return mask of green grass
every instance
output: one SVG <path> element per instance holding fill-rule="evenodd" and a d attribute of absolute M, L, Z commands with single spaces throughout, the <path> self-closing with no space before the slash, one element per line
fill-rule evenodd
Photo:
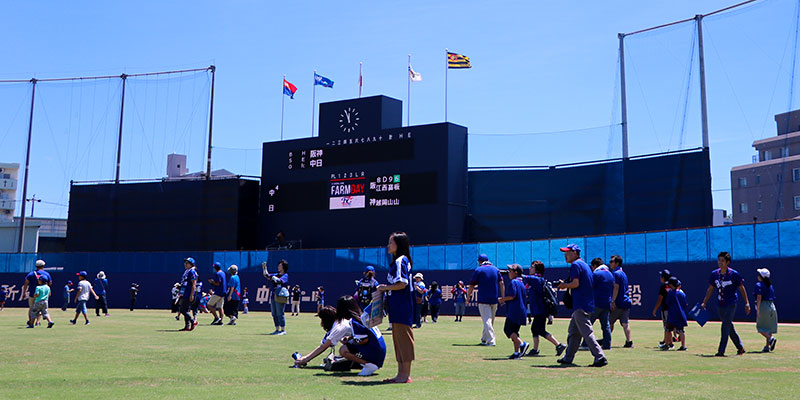
<path fill-rule="evenodd" d="M 552 344 L 541 343 L 542 356 L 515 360 L 504 359 L 512 352 L 511 342 L 503 337 L 494 348 L 474 346 L 480 339 L 480 319 L 472 317 L 457 324 L 444 315 L 436 325 L 428 324 L 415 332 L 417 360 L 412 368 L 413 383 L 408 385 L 386 385 L 379 382 L 394 375 L 396 368 L 390 332 L 385 336 L 388 349 L 385 367 L 374 377 L 358 377 L 353 373 L 326 373 L 320 368 L 290 369 L 292 351 L 307 353 L 317 345 L 323 333 L 314 315 L 287 316 L 288 336 L 267 336 L 272 329 L 270 314 L 259 312 L 241 316 L 238 326 L 207 326 L 212 317 L 204 313 L 195 332 L 176 332 L 182 325 L 168 311 L 138 310 L 111 310 L 111 318 L 94 317 L 90 326 L 68 324 L 72 311 L 53 310 L 55 328 L 24 329 L 25 310 L 8 308 L 0 313 L 0 399 L 56 398 L 60 399 L 123 398 L 267 398 L 271 399 L 474 398 L 572 398 L 579 399 L 620 398 L 761 398 L 765 399 L 798 398 L 800 365 L 800 326 L 781 325 L 776 353 L 754 353 L 764 346 L 752 323 L 736 324 L 749 354 L 714 359 L 719 336 L 719 323 L 710 323 L 703 329 L 692 323 L 687 332 L 688 352 L 660 352 L 655 347 L 661 335 L 661 321 L 632 321 L 635 349 L 620 349 L 622 332 L 616 330 L 614 348 L 606 353 L 611 364 L 601 369 L 583 367 L 591 362 L 591 354 L 581 350 L 575 358 L 580 367 L 558 367 Z M 567 320 L 558 320 L 549 330 L 560 339 L 566 338 Z M 496 320 L 496 331 L 502 336 L 503 319 Z M 729 346 L 728 353 L 735 354 L 734 346 Z M 309 365 L 319 365 L 320 357 Z"/>

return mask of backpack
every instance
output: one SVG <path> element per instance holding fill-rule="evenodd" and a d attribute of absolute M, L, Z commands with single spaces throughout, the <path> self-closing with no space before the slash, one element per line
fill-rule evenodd
<path fill-rule="evenodd" d="M 557 295 L 550 282 L 543 280 L 543 287 L 542 294 L 544 307 L 547 315 L 556 315 L 558 310 L 557 306 L 558 304 Z"/>

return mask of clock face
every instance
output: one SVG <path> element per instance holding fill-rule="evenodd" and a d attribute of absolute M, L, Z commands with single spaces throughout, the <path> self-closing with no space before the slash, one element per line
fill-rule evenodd
<path fill-rule="evenodd" d="M 359 116 L 359 112 L 353 107 L 346 107 L 341 113 L 339 119 L 340 129 L 345 133 L 349 133 L 354 132 L 358 128 L 360 119 Z"/>

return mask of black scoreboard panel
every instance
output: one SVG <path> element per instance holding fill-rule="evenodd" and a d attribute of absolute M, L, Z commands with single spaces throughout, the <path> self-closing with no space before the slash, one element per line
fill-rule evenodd
<path fill-rule="evenodd" d="M 282 230 L 288 240 L 301 240 L 304 248 L 383 246 L 389 234 L 398 230 L 407 231 L 415 244 L 461 242 L 466 211 L 466 179 L 467 155 L 466 128 L 448 123 L 430 125 L 381 129 L 385 125 L 361 126 L 339 131 L 337 116 L 321 115 L 320 122 L 331 121 L 327 127 L 321 125 L 321 137 L 264 143 L 263 148 L 260 241 L 264 246 L 274 241 L 275 234 Z M 387 102 L 385 97 L 321 104 L 322 112 L 345 114 L 338 109 L 348 110 L 352 120 L 356 109 L 360 115 L 369 114 L 369 102 L 383 104 L 375 112 L 401 112 L 401 102 Z M 372 116 L 366 120 L 385 121 L 394 119 L 378 116 Z"/>

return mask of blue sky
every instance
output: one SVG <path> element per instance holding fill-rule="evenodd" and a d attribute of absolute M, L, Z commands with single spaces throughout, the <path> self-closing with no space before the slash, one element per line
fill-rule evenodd
<path fill-rule="evenodd" d="M 449 71 L 448 120 L 470 128 L 470 166 L 548 165 L 620 156 L 618 49 L 617 35 L 730 6 L 732 1 L 481 2 L 477 1 L 397 2 L 154 2 L 46 2 L 3 4 L 0 17 L 4 32 L 0 80 L 133 73 L 217 66 L 214 126 L 214 167 L 252 175 L 260 175 L 260 143 L 280 139 L 281 77 L 299 86 L 294 100 L 285 99 L 285 136 L 290 139 L 311 136 L 312 70 L 336 81 L 333 89 L 317 88 L 317 103 L 356 97 L 359 62 L 363 62 L 364 96 L 382 94 L 406 101 L 408 53 L 424 80 L 412 84 L 411 125 L 439 122 L 444 119 L 444 48 L 470 56 L 473 69 Z M 776 134 L 773 116 L 796 104 L 790 97 L 795 4 L 788 0 L 767 0 L 739 11 L 707 18 L 704 22 L 714 198 L 715 207 L 730 210 L 730 167 L 751 162 L 753 140 Z M 39 85 L 29 192 L 49 203 L 37 204 L 36 216 L 66 217 L 69 180 L 112 179 L 119 104 L 119 80 Z M 701 145 L 697 59 L 692 55 L 694 24 L 683 25 L 626 39 L 630 146 L 632 155 L 695 147 Z M 188 153 L 190 171 L 204 169 L 208 75 L 200 72 L 167 79 L 129 81 L 124 128 L 122 178 L 160 178 L 163 174 L 167 152 Z M 30 84 L 0 86 L 0 162 L 23 162 Z"/>

